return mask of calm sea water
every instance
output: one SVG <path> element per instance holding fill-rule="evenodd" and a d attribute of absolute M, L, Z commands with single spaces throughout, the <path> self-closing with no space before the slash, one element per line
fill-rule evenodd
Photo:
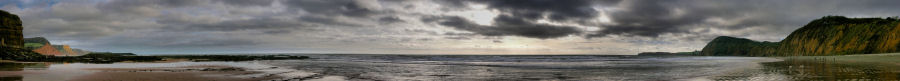
<path fill-rule="evenodd" d="M 187 62 L 165 63 L 131 63 L 97 64 L 71 63 L 67 64 L 53 63 L 0 63 L 0 72 L 27 72 L 21 75 L 8 75 L 0 74 L 0 81 L 37 80 L 56 81 L 91 73 L 93 71 L 77 70 L 87 68 L 129 68 L 152 67 L 171 67 L 201 65 L 224 65 L 256 69 L 272 74 L 286 76 L 288 80 L 322 80 L 333 81 L 340 80 L 363 81 L 381 80 L 392 81 L 623 81 L 691 81 L 724 80 L 776 81 L 797 80 L 895 80 L 900 79 L 900 71 L 896 67 L 882 66 L 877 64 L 833 62 L 814 60 L 784 60 L 762 57 L 679 56 L 638 56 L 616 55 L 304 55 L 313 57 L 313 59 L 299 60 L 281 60 L 230 62 Z M 278 69 L 265 69 L 270 67 L 282 67 Z"/>

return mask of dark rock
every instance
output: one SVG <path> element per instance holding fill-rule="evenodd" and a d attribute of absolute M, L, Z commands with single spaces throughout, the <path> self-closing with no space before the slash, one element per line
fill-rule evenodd
<path fill-rule="evenodd" d="M 23 27 L 22 28 L 22 23 L 19 17 L 18 16 L 2 10 L 0 10 L 0 46 L 5 47 L 18 48 L 22 48 L 24 47 L 24 43 L 22 31 Z"/>

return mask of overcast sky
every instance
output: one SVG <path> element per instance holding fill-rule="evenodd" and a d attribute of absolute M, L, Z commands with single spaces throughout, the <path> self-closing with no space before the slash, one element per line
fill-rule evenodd
<path fill-rule="evenodd" d="M 622 0 L 414 0 L 61 0 L 0 0 L 0 9 L 19 15 L 23 21 L 25 37 L 47 37 L 53 44 L 67 44 L 74 48 L 79 48 L 93 51 L 130 52 L 141 54 L 201 54 L 224 53 L 364 53 L 387 54 L 633 54 L 640 52 L 674 52 L 699 50 L 709 41 L 718 36 L 731 36 L 763 41 L 780 41 L 794 30 L 814 19 L 829 15 L 836 15 L 852 17 L 890 17 L 900 15 L 900 0 Z"/>

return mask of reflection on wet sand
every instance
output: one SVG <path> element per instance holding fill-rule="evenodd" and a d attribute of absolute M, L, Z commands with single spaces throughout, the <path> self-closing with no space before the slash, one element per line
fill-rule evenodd
<path fill-rule="evenodd" d="M 14 63 L 4 62 L 0 62 L 0 71 L 22 71 L 26 69 L 46 69 L 49 65 L 50 64 L 44 63 Z"/>
<path fill-rule="evenodd" d="M 0 76 L 0 81 L 22 81 L 23 79 L 24 78 L 20 75 L 13 75 L 11 76 Z"/>
<path fill-rule="evenodd" d="M 808 81 L 813 80 L 836 81 L 895 81 L 900 80 L 900 70 L 898 70 L 898 66 L 894 64 L 880 63 L 862 62 L 840 61 L 831 60 L 834 58 L 824 58 L 802 59 L 789 59 L 791 58 L 778 62 L 772 62 L 762 63 L 763 67 L 760 71 L 754 71 L 734 74 L 732 75 L 715 77 L 714 80 L 752 80 L 760 74 L 771 74 L 784 75 L 781 80 L 791 80 Z M 773 76 L 761 76 L 770 78 Z"/>
<path fill-rule="evenodd" d="M 4 62 L 0 62 L 0 71 L 22 71 L 27 69 L 31 70 L 35 70 L 46 69 L 49 65 L 50 64 L 44 63 L 14 63 Z M 3 73 L 5 74 L 0 74 L 0 81 L 21 81 L 23 80 L 23 76 L 18 74 L 21 74 L 19 73 Z"/>

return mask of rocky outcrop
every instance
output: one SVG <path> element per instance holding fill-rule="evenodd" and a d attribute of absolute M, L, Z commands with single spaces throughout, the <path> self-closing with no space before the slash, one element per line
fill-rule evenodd
<path fill-rule="evenodd" d="M 896 18 L 848 18 L 840 16 L 827 16 L 820 19 L 815 20 L 793 32 L 781 42 L 758 42 L 747 39 L 730 37 L 718 37 L 705 46 L 700 54 L 705 55 L 720 55 L 743 56 L 809 56 L 832 55 L 861 54 L 884 53 L 900 52 L 900 25 L 900 21 Z"/>
<path fill-rule="evenodd" d="M 37 60 L 42 59 L 47 57 L 23 48 L 24 46 L 24 42 L 22 32 L 22 23 L 18 16 L 14 15 L 0 9 L 0 60 L 21 60 L 19 61 L 28 60 Z"/>
<path fill-rule="evenodd" d="M 0 47 L 22 48 L 23 48 L 24 44 L 22 30 L 23 29 L 21 21 L 17 15 L 11 14 L 5 11 L 1 10 L 0 11 Z"/>

